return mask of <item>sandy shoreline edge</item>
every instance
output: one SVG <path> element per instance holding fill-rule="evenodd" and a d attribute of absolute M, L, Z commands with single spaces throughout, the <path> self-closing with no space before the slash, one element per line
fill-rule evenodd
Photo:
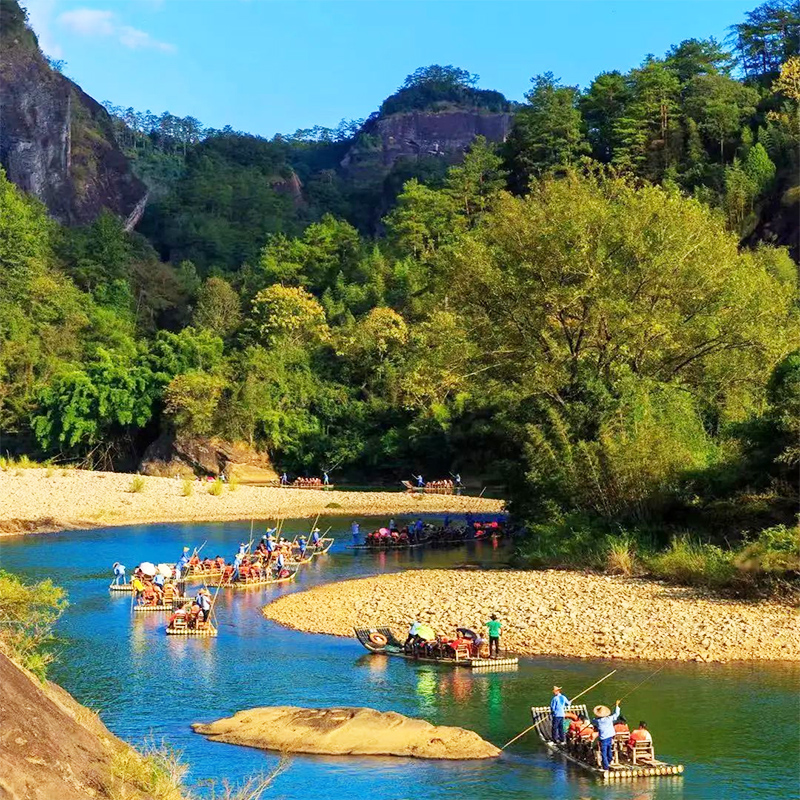
<path fill-rule="evenodd" d="M 318 514 L 333 516 L 365 516 L 443 513 L 495 513 L 503 511 L 503 501 L 476 497 L 448 495 L 412 495 L 399 492 L 357 492 L 287 489 L 252 486 L 225 487 L 219 496 L 210 495 L 206 484 L 193 482 L 191 495 L 183 497 L 183 482 L 175 479 L 143 476 L 144 488 L 139 492 L 130 492 L 133 474 L 52 468 L 12 469 L 0 473 L 0 536 L 9 536 L 135 524 L 178 522 L 216 522 L 283 517 L 312 517 Z"/>
<path fill-rule="evenodd" d="M 407 571 L 333 583 L 284 596 L 263 607 L 264 617 L 299 631 L 353 637 L 353 627 L 388 626 L 402 635 L 415 617 L 429 621 L 438 632 L 452 635 L 458 625 L 478 630 L 494 611 L 503 622 L 502 646 L 514 654 L 621 659 L 719 662 L 747 660 L 800 661 L 797 609 L 771 602 L 749 603 L 724 599 L 705 591 L 653 581 L 557 570 L 535 571 L 489 570 L 485 571 L 432 569 Z"/>

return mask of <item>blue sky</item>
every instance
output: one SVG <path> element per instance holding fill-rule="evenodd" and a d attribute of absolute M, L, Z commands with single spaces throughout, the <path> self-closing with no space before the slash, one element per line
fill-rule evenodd
<path fill-rule="evenodd" d="M 142 110 L 194 116 L 213 128 L 226 125 L 265 136 L 367 116 L 417 67 L 434 63 L 458 65 L 480 75 L 482 88 L 498 89 L 512 99 L 521 99 L 533 75 L 550 70 L 566 83 L 585 86 L 597 72 L 635 67 L 647 53 L 662 54 L 671 45 L 687 38 L 713 36 L 723 40 L 728 26 L 742 20 L 744 13 L 758 5 L 758 0 L 677 0 L 578 1 L 368 0 L 65 0 L 23 0 L 45 52 L 67 61 L 65 72 L 93 97 Z"/>

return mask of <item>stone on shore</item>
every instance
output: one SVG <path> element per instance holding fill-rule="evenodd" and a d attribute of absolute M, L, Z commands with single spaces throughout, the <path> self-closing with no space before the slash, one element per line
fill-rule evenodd
<path fill-rule="evenodd" d="M 380 712 L 374 709 L 350 707 L 320 709 L 281 706 L 257 708 L 236 713 L 233 717 L 224 718 L 208 724 L 196 723 L 192 725 L 193 730 L 213 740 L 283 752 L 331 755 L 383 755 L 432 759 L 484 759 L 499 756 L 500 750 L 473 732 L 459 727 L 435 726 L 423 720 L 412 718 L 393 712 Z"/>

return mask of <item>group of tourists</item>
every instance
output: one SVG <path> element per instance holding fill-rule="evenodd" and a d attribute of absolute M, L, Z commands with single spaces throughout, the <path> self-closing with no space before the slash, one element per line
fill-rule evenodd
<path fill-rule="evenodd" d="M 474 630 L 466 627 L 458 627 L 454 636 L 437 634 L 431 625 L 415 620 L 410 626 L 403 646 L 406 653 L 421 657 L 436 659 L 483 658 L 498 658 L 502 624 L 498 619 L 496 614 L 492 614 L 490 619 L 483 626 L 487 631 L 487 636 L 483 636 Z"/>
<path fill-rule="evenodd" d="M 454 525 L 448 514 L 440 526 L 425 523 L 420 519 L 401 526 L 396 525 L 394 518 L 387 525 L 364 535 L 364 546 L 380 549 L 422 544 L 424 543 L 433 546 L 458 545 L 468 542 L 502 538 L 504 531 L 502 523 L 496 521 L 475 521 L 468 518 L 466 527 Z"/>
<path fill-rule="evenodd" d="M 200 588 L 193 601 L 182 604 L 169 618 L 167 627 L 172 629 L 184 627 L 190 630 L 201 630 L 211 625 L 210 618 L 214 603 L 210 591 L 206 588 Z"/>
<path fill-rule="evenodd" d="M 294 481 L 290 483 L 288 474 L 284 472 L 280 478 L 280 485 L 284 487 L 307 488 L 320 488 L 326 486 L 330 486 L 330 478 L 328 472 L 323 472 L 322 477 L 304 477 L 300 476 L 296 477 Z"/>
<path fill-rule="evenodd" d="M 564 744 L 573 755 L 589 764 L 596 764 L 606 771 L 616 764 L 635 762 L 638 743 L 648 744 L 647 755 L 639 760 L 654 760 L 651 735 L 645 721 L 640 721 L 638 728 L 632 731 L 621 713 L 620 700 L 616 702 L 614 711 L 603 705 L 594 706 L 592 719 L 588 720 L 584 714 L 569 711 L 570 701 L 562 692 L 561 687 L 555 685 L 550 705 L 552 724 L 551 736 L 554 742 Z"/>

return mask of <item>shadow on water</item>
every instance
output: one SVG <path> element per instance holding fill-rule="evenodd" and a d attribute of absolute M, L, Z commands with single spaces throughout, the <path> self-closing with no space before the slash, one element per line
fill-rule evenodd
<path fill-rule="evenodd" d="M 516 672 L 480 673 L 367 655 L 355 640 L 286 630 L 262 617 L 261 606 L 278 596 L 329 581 L 412 568 L 434 568 L 469 563 L 500 565 L 508 553 L 485 542 L 450 550 L 367 553 L 346 550 L 350 518 L 321 519 L 322 530 L 331 525 L 338 540 L 331 553 L 312 562 L 292 585 L 239 592 L 221 590 L 218 607 L 219 635 L 215 640 L 165 637 L 163 615 L 131 612 L 130 597 L 107 593 L 111 564 L 117 559 L 131 567 L 142 560 L 174 561 L 184 544 L 194 546 L 206 541 L 204 554 L 229 554 L 249 535 L 250 523 L 151 525 L 11 539 L 2 542 L 2 567 L 34 579 L 54 576 L 69 591 L 71 606 L 60 623 L 61 655 L 51 675 L 81 701 L 99 710 L 112 731 L 136 744 L 151 736 L 182 751 L 199 794 L 208 794 L 207 780 L 240 780 L 275 765 L 278 757 L 257 750 L 210 742 L 191 732 L 190 722 L 211 720 L 253 706 L 287 704 L 312 706 L 363 705 L 472 729 L 499 745 L 529 725 L 529 705 L 547 702 L 553 682 L 575 693 L 609 671 L 608 662 L 557 658 L 524 658 Z M 797 717 L 798 664 L 667 664 L 655 680 L 642 686 L 624 705 L 630 721 L 646 718 L 661 756 L 686 765 L 686 776 L 603 786 L 543 748 L 531 733 L 496 760 L 480 762 L 444 762 L 375 758 L 297 756 L 276 782 L 271 797 L 324 797 L 399 800 L 410 797 L 529 798 L 636 800 L 748 800 L 797 796 Z M 591 702 L 608 702 L 624 694 L 656 669 L 655 663 L 619 662 L 619 672 Z M 286 535 L 308 531 L 308 520 L 286 521 Z M 361 519 L 362 529 L 374 527 L 374 520 Z"/>

